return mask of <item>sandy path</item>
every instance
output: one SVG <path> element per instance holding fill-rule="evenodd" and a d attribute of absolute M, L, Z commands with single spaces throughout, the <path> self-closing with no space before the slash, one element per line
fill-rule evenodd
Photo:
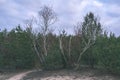
<path fill-rule="evenodd" d="M 20 73 L 6 80 L 20 80 L 21 79 L 29 73 L 33 72 L 33 69 L 32 71 L 28 71 Z"/>
<path fill-rule="evenodd" d="M 63 70 L 49 71 L 37 71 L 33 73 L 28 74 L 26 77 L 23 78 L 26 80 L 120 80 L 120 77 L 119 76 L 115 76 L 111 74 L 106 74 L 108 73 L 101 72 L 97 70 L 86 69 L 84 70 L 79 71 L 69 70 Z"/>

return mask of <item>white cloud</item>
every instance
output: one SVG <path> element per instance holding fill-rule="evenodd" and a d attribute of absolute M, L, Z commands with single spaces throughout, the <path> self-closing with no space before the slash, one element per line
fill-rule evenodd
<path fill-rule="evenodd" d="M 79 21 L 81 21 L 86 14 L 86 13 L 90 12 L 90 11 L 95 13 L 95 15 L 99 15 L 101 19 L 102 24 L 105 26 L 116 26 L 109 29 L 111 32 L 113 29 L 115 33 L 115 29 L 119 29 L 120 31 L 119 25 L 120 27 L 119 20 L 120 22 L 120 17 L 114 17 L 111 15 L 116 15 L 120 16 L 120 7 L 119 5 L 114 3 L 114 4 L 107 2 L 109 3 L 104 3 L 99 0 L 67 0 L 36 0 L 37 1 L 31 0 L 22 0 L 19 2 L 18 2 L 14 0 L 0 0 L 0 10 L 3 14 L 0 15 L 0 21 L 4 23 L 10 22 L 8 24 L 14 23 L 15 25 L 19 23 L 22 23 L 24 19 L 26 19 L 30 17 L 31 16 L 37 16 L 37 13 L 42 5 L 47 5 L 52 6 L 55 11 L 56 12 L 58 16 L 59 22 L 55 23 L 59 26 L 58 27 L 62 26 L 66 26 L 66 27 L 61 27 L 66 29 L 69 28 L 71 29 L 68 29 L 68 33 L 69 31 L 71 32 L 73 28 L 74 27 L 70 26 L 71 24 L 72 25 L 78 22 Z M 5 19 L 2 17 L 4 16 L 8 18 L 9 18 L 9 20 Z M 67 25 L 70 25 L 68 27 L 67 27 Z M 11 19 L 13 20 L 9 21 Z M 109 14 L 110 13 L 112 14 Z M 118 35 L 118 32 L 117 33 Z"/>
<path fill-rule="evenodd" d="M 98 7 L 102 7 L 104 5 L 102 3 L 94 0 L 93 3 L 94 5 Z"/>

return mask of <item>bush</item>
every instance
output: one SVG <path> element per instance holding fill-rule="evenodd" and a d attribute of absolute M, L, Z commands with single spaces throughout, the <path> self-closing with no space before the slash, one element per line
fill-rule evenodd
<path fill-rule="evenodd" d="M 13 30 L 9 32 L 6 33 L 8 34 L 1 39 L 5 39 L 2 41 L 1 40 L 0 49 L 0 64 L 1 68 L 16 69 L 23 69 L 28 68 L 26 69 L 34 67 L 34 64 L 35 56 L 32 49 L 31 41 L 29 37 L 26 32 L 22 31 L 17 31 Z M 3 33 L 2 31 L 1 33 Z"/>
<path fill-rule="evenodd" d="M 55 69 L 59 69 L 63 67 L 62 61 L 61 54 L 59 50 L 60 49 L 56 49 L 54 50 L 53 50 L 50 52 L 48 54 L 45 59 L 46 59 L 46 65 L 44 65 L 44 69 L 54 70 Z"/>
<path fill-rule="evenodd" d="M 84 65 L 86 65 L 91 68 L 95 68 L 98 64 L 98 59 L 96 49 L 97 51 L 96 46 L 94 46 L 92 47 L 89 49 L 88 48 L 88 52 L 87 50 L 83 56 L 82 55 L 81 63 Z"/>
<path fill-rule="evenodd" d="M 115 73 L 120 74 L 120 53 L 119 55 L 120 51 L 120 42 L 118 42 L 118 40 L 113 36 L 109 36 L 111 37 L 105 37 L 107 38 L 104 37 L 100 39 L 102 41 L 99 41 L 99 45 L 97 45 L 99 55 L 98 53 L 98 57 L 99 61 L 98 63 L 100 64 L 98 65 L 113 73 Z"/>

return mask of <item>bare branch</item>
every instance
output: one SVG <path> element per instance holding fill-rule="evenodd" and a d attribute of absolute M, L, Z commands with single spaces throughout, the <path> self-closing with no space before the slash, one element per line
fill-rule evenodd
<path fill-rule="evenodd" d="M 68 52 L 70 58 L 71 56 L 71 44 L 72 36 L 70 36 L 69 41 L 69 47 Z"/>
<path fill-rule="evenodd" d="M 61 55 L 62 54 L 66 64 L 67 62 L 67 58 L 66 60 L 65 54 L 63 48 L 63 38 L 65 34 L 64 33 L 64 29 L 61 34 L 61 31 L 58 32 L 60 33 L 59 40 L 59 46 L 61 51 Z"/>

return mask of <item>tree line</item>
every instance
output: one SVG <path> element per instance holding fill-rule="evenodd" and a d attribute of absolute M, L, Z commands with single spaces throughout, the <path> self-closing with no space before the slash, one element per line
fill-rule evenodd
<path fill-rule="evenodd" d="M 116 36 L 112 33 L 108 36 L 107 32 L 103 31 L 101 24 L 96 16 L 91 12 L 87 14 L 84 18 L 83 22 L 78 22 L 74 27 L 74 35 L 70 35 L 64 30 L 58 31 L 59 35 L 54 34 L 51 29 L 50 26 L 56 22 L 57 18 L 56 14 L 55 13 L 50 7 L 45 6 L 39 11 L 38 15 L 39 13 L 38 19 L 31 19 L 26 21 L 26 29 L 22 29 L 20 25 L 10 31 L 5 30 L 1 31 L 0 32 L 0 69 L 28 69 L 38 67 L 36 68 L 49 69 L 57 69 L 66 68 L 78 70 L 81 66 L 85 66 L 93 68 L 100 68 L 105 69 L 114 73 L 120 73 L 120 49 L 119 51 L 120 45 L 120 37 L 114 37 Z M 35 23 L 40 27 L 40 31 L 39 32 L 35 32 L 33 28 L 34 27 L 34 23 Z"/>

